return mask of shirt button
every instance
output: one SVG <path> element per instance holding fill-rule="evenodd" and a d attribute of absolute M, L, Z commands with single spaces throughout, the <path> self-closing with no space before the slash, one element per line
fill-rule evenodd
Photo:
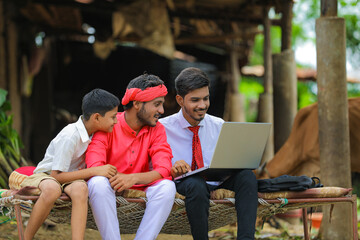
<path fill-rule="evenodd" d="M 134 153 L 134 151 L 131 152 Z"/>
<path fill-rule="evenodd" d="M 132 166 L 132 164 L 129 165 Z"/>

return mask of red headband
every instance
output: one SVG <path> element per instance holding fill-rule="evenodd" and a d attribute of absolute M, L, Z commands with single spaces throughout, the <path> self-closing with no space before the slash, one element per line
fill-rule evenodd
<path fill-rule="evenodd" d="M 133 88 L 127 89 L 123 98 L 122 99 L 122 105 L 127 105 L 130 101 L 134 101 L 147 102 L 152 100 L 158 97 L 162 97 L 167 95 L 167 89 L 165 85 L 162 84 L 154 87 L 145 88 L 147 89 L 143 90 L 142 90 L 138 88 Z"/>

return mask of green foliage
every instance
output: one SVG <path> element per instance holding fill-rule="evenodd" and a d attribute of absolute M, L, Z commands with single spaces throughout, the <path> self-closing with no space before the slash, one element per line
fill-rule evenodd
<path fill-rule="evenodd" d="M 359 213 L 360 215 L 360 200 L 358 196 L 357 199 L 357 215 L 360 216 Z M 358 222 L 358 230 L 360 230 L 360 222 Z"/>
<path fill-rule="evenodd" d="M 313 41 L 315 45 L 315 20 L 320 17 L 320 2 L 316 0 L 301 0 L 303 1 L 298 1 L 294 4 L 293 13 L 294 15 L 292 25 L 292 43 L 293 47 L 300 45 L 307 41 Z M 360 0 L 339 0 L 338 13 L 338 17 L 345 17 L 346 29 L 347 52 L 348 58 L 353 66 L 360 67 Z M 298 83 L 298 105 L 299 109 L 309 105 L 317 101 L 317 87 L 316 82 L 307 81 Z M 249 65 L 264 65 L 263 52 L 264 38 L 262 34 L 258 34 L 255 38 L 254 46 L 250 55 L 249 61 Z M 247 80 L 251 81 L 251 77 L 246 80 L 241 80 L 245 82 L 240 87 L 241 91 L 246 97 L 247 120 L 253 121 L 256 117 L 257 113 L 253 111 L 250 103 L 253 99 L 252 91 L 257 92 L 253 88 L 253 83 L 246 82 Z M 271 29 L 271 40 L 272 52 L 275 53 L 280 52 L 281 46 L 281 28 L 273 26 Z M 360 84 L 354 83 L 347 83 L 348 93 L 348 97 L 360 97 Z M 301 65 L 297 64 L 297 67 L 306 67 Z M 253 80 L 259 84 L 259 80 Z M 251 89 L 246 90 L 247 86 Z"/>
<path fill-rule="evenodd" d="M 298 82 L 297 87 L 298 85 L 298 109 L 300 109 L 316 102 L 317 102 L 317 86 L 315 82 L 309 81 L 305 81 L 303 82 Z"/>
<path fill-rule="evenodd" d="M 298 109 L 300 109 L 316 102 L 317 102 L 317 83 L 312 81 L 304 81 L 300 82 L 300 80 L 297 85 L 298 87 Z M 349 98 L 354 97 L 360 97 L 360 84 L 358 83 L 347 83 L 347 87 L 348 95 Z"/>
<path fill-rule="evenodd" d="M 346 27 L 346 43 L 348 51 L 347 50 L 348 55 L 348 59 L 349 59 L 353 66 L 360 67 L 360 21 L 359 16 L 352 14 L 348 15 L 344 15 Z"/>
<path fill-rule="evenodd" d="M 355 67 L 360 67 L 360 0 L 338 0 L 338 16 L 345 18 L 346 32 L 347 57 L 350 63 Z M 292 38 L 294 46 L 302 41 L 310 40 L 315 42 L 315 37 L 308 33 L 315 33 L 315 20 L 320 17 L 320 9 L 321 5 L 320 1 L 314 0 L 303 0 L 301 1 L 297 1 L 294 5 L 293 11 L 294 15 L 293 22 L 293 33 Z M 294 28 L 300 27 L 303 30 L 301 31 Z"/>
<path fill-rule="evenodd" d="M 259 95 L 264 92 L 262 80 L 254 77 L 242 77 L 239 87 L 239 92 L 245 96 L 245 107 L 246 121 L 251 122 L 256 121 L 258 109 L 258 103 Z M 317 102 L 317 83 L 312 81 L 298 81 L 297 87 L 298 89 L 298 109 L 302 108 Z M 360 83 L 348 83 L 347 86 L 348 93 L 348 97 L 360 97 Z"/>
<path fill-rule="evenodd" d="M 292 28 L 292 45 L 293 47 L 304 42 L 310 38 L 307 36 L 305 31 L 303 27 L 299 24 L 293 23 Z"/>
<path fill-rule="evenodd" d="M 4 208 L 3 208 L 1 213 L 0 211 L 0 224 L 8 223 L 9 222 L 13 220 L 13 219 L 5 215 L 10 211 L 6 208 Z"/>
<path fill-rule="evenodd" d="M 261 93 L 264 92 L 264 88 L 262 82 L 256 78 L 248 77 L 243 77 L 240 83 L 239 90 L 239 92 L 245 96 L 245 105 L 246 121 L 250 122 L 254 122 L 256 120 L 257 116 L 257 109 L 258 111 L 257 104 L 258 100 Z"/>
<path fill-rule="evenodd" d="M 360 84 L 358 83 L 348 83 L 347 86 L 348 93 L 348 97 L 360 97 Z"/>
<path fill-rule="evenodd" d="M 292 34 L 292 47 L 298 46 L 308 41 L 312 41 L 315 45 L 315 20 L 320 17 L 320 1 L 316 0 L 303 0 L 295 2 L 293 9 Z M 360 67 L 360 0 L 339 0 L 338 11 L 338 16 L 345 18 L 346 29 L 347 57 L 351 64 L 356 67 Z M 264 38 L 262 34 L 258 34 L 255 38 L 254 46 L 250 55 L 249 65 L 263 65 L 263 48 Z M 271 28 L 271 40 L 272 52 L 276 53 L 280 52 L 281 46 L 281 28 L 273 25 Z"/>
<path fill-rule="evenodd" d="M 255 38 L 254 46 L 251 53 L 250 52 L 249 61 L 250 65 L 263 65 L 264 62 L 263 57 L 263 52 L 264 38 L 263 34 L 257 34 Z M 281 51 L 281 28 L 277 26 L 272 26 L 270 31 L 271 37 L 271 43 L 272 51 L 273 53 L 277 53 Z"/>
<path fill-rule="evenodd" d="M 13 119 L 12 115 L 7 115 L 7 111 L 11 110 L 11 106 L 10 102 L 6 100 L 7 92 L 6 90 L 0 89 L 0 188 L 7 188 L 8 178 L 12 171 L 17 168 L 22 164 L 26 164 L 25 160 L 22 158 L 20 150 L 23 146 L 18 134 L 12 127 Z"/>

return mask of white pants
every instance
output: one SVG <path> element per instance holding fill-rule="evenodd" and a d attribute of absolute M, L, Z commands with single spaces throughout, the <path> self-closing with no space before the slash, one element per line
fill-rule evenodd
<path fill-rule="evenodd" d="M 146 193 L 147 200 L 145 212 L 138 230 L 137 231 L 135 239 L 144 240 L 155 240 L 161 230 L 169 215 L 173 205 L 176 191 L 175 184 L 169 180 L 163 180 L 147 188 Z M 116 201 L 115 191 L 112 189 L 108 179 L 102 176 L 95 176 L 88 181 L 89 199 L 90 204 L 96 224 L 103 240 L 116 240 L 121 239 L 120 234 L 119 224 L 117 216 Z"/>

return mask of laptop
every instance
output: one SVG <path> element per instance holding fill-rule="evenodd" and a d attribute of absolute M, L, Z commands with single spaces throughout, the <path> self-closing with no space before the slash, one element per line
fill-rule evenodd
<path fill-rule="evenodd" d="M 271 123 L 254 123 L 232 122 L 224 122 L 221 129 L 211 161 L 210 165 L 200 168 L 177 177 L 173 180 L 179 180 L 197 174 L 203 177 L 208 181 L 224 181 L 236 171 L 240 169 L 255 169 L 259 167 L 262 157 L 270 133 Z"/>

